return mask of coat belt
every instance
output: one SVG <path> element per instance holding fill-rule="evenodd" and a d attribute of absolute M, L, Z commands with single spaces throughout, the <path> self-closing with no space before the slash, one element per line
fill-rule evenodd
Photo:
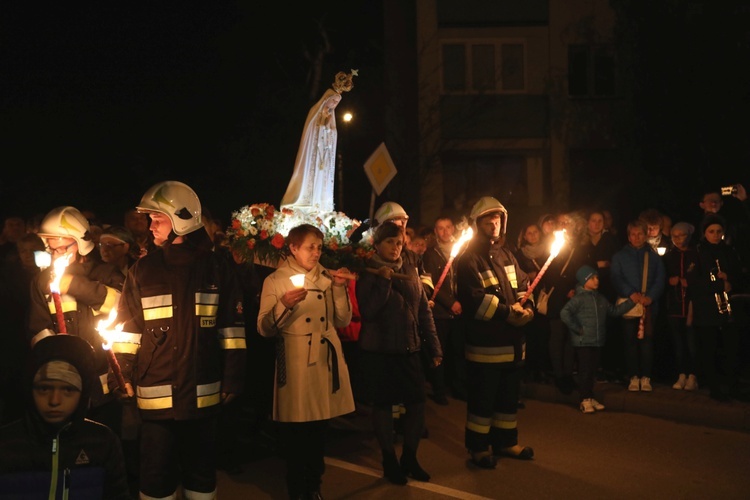
<path fill-rule="evenodd" d="M 278 336 L 276 342 L 276 381 L 278 387 L 283 387 L 287 383 L 286 373 L 285 340 L 282 336 Z M 317 342 L 311 339 L 311 346 L 325 342 L 328 348 L 328 352 L 331 359 L 331 364 L 328 369 L 332 372 L 332 393 L 336 393 L 340 388 L 340 384 L 338 360 L 338 355 L 334 345 L 328 338 L 324 337 Z M 318 348 L 315 349 L 316 354 L 315 358 L 317 359 Z M 316 336 L 320 339 L 320 333 Z M 314 338 L 315 334 L 310 336 Z"/>

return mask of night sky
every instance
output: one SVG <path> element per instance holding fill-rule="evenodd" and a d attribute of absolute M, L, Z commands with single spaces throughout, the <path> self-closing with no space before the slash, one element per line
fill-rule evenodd
<path fill-rule="evenodd" d="M 337 71 L 361 70 L 354 89 L 344 96 L 339 112 L 355 105 L 359 128 L 343 139 L 339 117 L 339 142 L 360 146 L 360 153 L 350 155 L 359 163 L 384 139 L 372 110 L 376 109 L 382 69 L 382 13 L 374 2 L 314 2 L 316 7 L 232 1 L 193 3 L 176 2 L 120 3 L 75 8 L 70 5 L 29 6 L 24 2 L 4 2 L 0 11 L 3 50 L 2 91 L 2 180 L 0 184 L 0 214 L 34 215 L 64 204 L 92 210 L 105 222 L 120 223 L 124 209 L 134 206 L 150 184 L 171 178 L 191 185 L 209 210 L 228 222 L 231 212 L 249 203 L 266 202 L 278 205 L 290 178 L 303 124 L 310 106 L 324 93 Z M 314 55 L 325 45 L 320 32 L 327 34 L 329 47 L 323 57 L 319 79 L 311 74 Z M 354 168 L 346 184 L 369 194 L 362 168 Z"/>
<path fill-rule="evenodd" d="M 44 213 L 61 204 L 95 211 L 104 222 L 119 223 L 124 210 L 137 204 L 144 191 L 155 182 L 172 178 L 192 185 L 207 208 L 228 223 L 231 212 L 256 201 L 278 204 L 290 178 L 305 116 L 338 71 L 360 70 L 353 89 L 338 108 L 339 149 L 345 155 L 345 210 L 351 217 L 366 218 L 371 191 L 361 165 L 384 138 L 383 14 L 380 1 L 312 2 L 292 6 L 286 2 L 186 2 L 110 3 L 77 8 L 67 4 L 39 5 L 28 2 L 4 2 L 0 7 L 2 66 L 0 72 L 1 134 L 0 215 Z M 618 34 L 632 50 L 633 58 L 621 67 L 635 83 L 636 138 L 642 170 L 628 174 L 644 178 L 633 198 L 647 204 L 659 200 L 668 211 L 694 205 L 695 191 L 706 185 L 740 182 L 749 187 L 750 45 L 750 10 L 744 1 L 625 2 L 611 2 L 627 16 Z M 357 120 L 345 129 L 339 116 L 351 108 Z M 313 57 L 324 45 L 321 33 L 326 32 L 329 45 L 317 66 Z M 319 66 L 320 76 L 310 71 Z"/>

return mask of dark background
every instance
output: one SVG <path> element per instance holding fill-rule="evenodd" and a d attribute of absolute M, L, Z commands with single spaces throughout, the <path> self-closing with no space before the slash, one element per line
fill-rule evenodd
<path fill-rule="evenodd" d="M 333 81 L 336 72 L 359 68 L 359 76 L 337 110 L 340 152 L 348 149 L 346 187 L 362 194 L 347 196 L 353 210 L 355 201 L 364 199 L 363 216 L 369 204 L 369 185 L 360 165 L 384 138 L 377 116 L 382 58 L 382 13 L 377 2 L 327 2 L 292 6 L 287 2 L 178 2 L 120 3 L 90 6 L 34 5 L 6 2 L 1 6 L 3 59 L 2 84 L 2 165 L 0 214 L 34 215 L 64 204 L 92 210 L 105 222 L 120 223 L 124 210 L 135 205 L 148 187 L 164 179 L 181 180 L 195 189 L 204 205 L 227 223 L 232 211 L 250 203 L 267 202 L 277 206 L 288 184 L 307 111 Z M 357 117 L 345 133 L 340 115 L 351 108 Z"/>
<path fill-rule="evenodd" d="M 361 165 L 385 137 L 386 83 L 384 79 L 383 31 L 395 20 L 384 22 L 382 1 L 310 2 L 294 6 L 285 2 L 157 2 L 130 4 L 67 5 L 5 2 L 0 6 L 1 44 L 0 215 L 33 216 L 65 204 L 95 211 L 104 222 L 119 223 L 124 210 L 135 205 L 149 185 L 165 179 L 182 180 L 195 189 L 204 205 L 227 224 L 232 212 L 250 203 L 279 203 L 290 178 L 306 113 L 339 71 L 360 70 L 352 91 L 345 95 L 338 109 L 339 149 L 345 159 L 344 203 L 335 207 L 360 220 L 368 216 L 371 189 Z M 632 82 L 639 170 L 624 173 L 634 195 L 617 201 L 619 213 L 633 213 L 648 206 L 661 209 L 677 218 L 690 216 L 702 188 L 737 182 L 748 186 L 750 90 L 750 11 L 743 1 L 710 2 L 706 0 L 643 2 L 615 0 L 611 3 L 621 17 L 615 36 L 632 58 L 621 63 Z M 410 186 L 398 186 L 407 165 L 396 165 L 400 171 L 386 195 L 412 192 Z M 340 117 L 346 109 L 355 112 L 355 121 L 345 126 Z"/>

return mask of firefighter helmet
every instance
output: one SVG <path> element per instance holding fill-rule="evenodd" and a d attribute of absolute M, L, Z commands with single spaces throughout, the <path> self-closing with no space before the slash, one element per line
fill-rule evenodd
<path fill-rule="evenodd" d="M 82 255 L 87 255 L 95 248 L 95 244 L 90 233 L 90 225 L 88 221 L 79 210 L 71 206 L 60 206 L 50 211 L 44 218 L 40 226 L 38 233 L 39 236 L 45 238 L 70 238 L 75 239 L 78 245 L 78 252 Z"/>
<path fill-rule="evenodd" d="M 180 236 L 185 235 L 203 227 L 200 201 L 196 193 L 187 185 L 178 181 L 163 181 L 154 185 L 146 191 L 137 207 L 138 211 L 143 213 L 156 212 L 164 214 L 171 220 L 174 233 Z"/>
<path fill-rule="evenodd" d="M 479 218 L 494 212 L 498 212 L 503 220 L 502 225 L 502 234 L 505 234 L 507 225 L 508 213 L 504 206 L 496 199 L 490 196 L 486 196 L 479 199 L 472 208 L 470 213 L 470 217 L 475 224 Z"/>
<path fill-rule="evenodd" d="M 384 202 L 374 214 L 374 218 L 379 225 L 386 221 L 399 218 L 403 218 L 408 220 L 409 216 L 405 211 L 402 206 L 394 202 Z"/>

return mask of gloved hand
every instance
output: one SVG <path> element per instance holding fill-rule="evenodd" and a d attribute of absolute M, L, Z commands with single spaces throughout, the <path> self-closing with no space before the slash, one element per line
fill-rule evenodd
<path fill-rule="evenodd" d="M 507 318 L 507 322 L 512 325 L 518 327 L 522 327 L 533 319 L 534 315 L 533 310 L 529 308 L 525 308 L 517 302 L 512 305 L 509 314 Z"/>

